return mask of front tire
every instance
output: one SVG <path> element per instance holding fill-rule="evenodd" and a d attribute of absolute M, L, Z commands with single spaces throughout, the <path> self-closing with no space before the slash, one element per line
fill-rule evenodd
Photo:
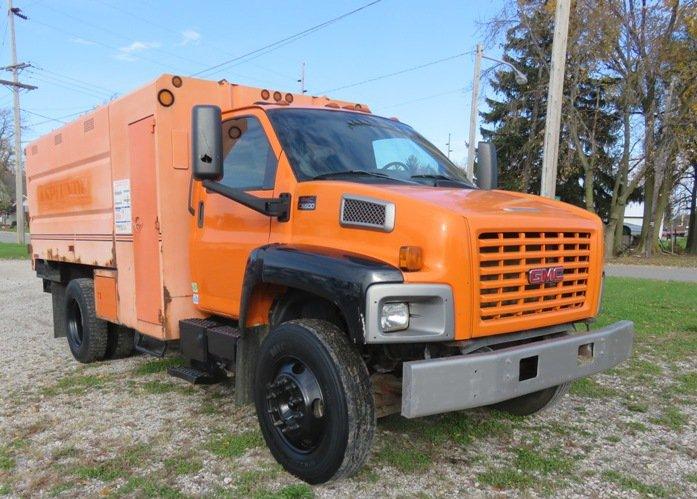
<path fill-rule="evenodd" d="M 283 323 L 270 332 L 261 345 L 254 383 L 254 397 L 257 415 L 263 436 L 273 456 L 288 472 L 311 484 L 317 484 L 353 475 L 361 468 L 367 458 L 375 432 L 376 418 L 368 371 L 358 352 L 349 342 L 344 332 L 332 323 L 314 319 L 303 319 Z"/>
<path fill-rule="evenodd" d="M 70 281 L 66 289 L 65 308 L 66 330 L 69 347 L 75 359 L 82 363 L 89 363 L 103 359 L 107 349 L 107 322 L 96 317 L 93 280 L 88 278 L 80 278 Z"/>
<path fill-rule="evenodd" d="M 557 404 L 564 395 L 569 391 L 570 383 L 564 383 L 559 385 L 501 402 L 489 407 L 519 416 L 525 416 L 532 415 L 547 409 Z"/>

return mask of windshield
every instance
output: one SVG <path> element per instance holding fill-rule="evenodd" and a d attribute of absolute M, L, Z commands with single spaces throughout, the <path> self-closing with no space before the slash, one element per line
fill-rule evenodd
<path fill-rule="evenodd" d="M 467 179 L 464 171 L 452 163 L 434 146 L 408 126 L 397 121 L 371 115 L 364 115 L 352 112 L 304 109 L 275 109 L 267 112 L 298 180 L 351 177 L 357 180 L 386 181 L 397 181 L 435 185 L 442 181 L 458 186 L 474 187 Z"/>

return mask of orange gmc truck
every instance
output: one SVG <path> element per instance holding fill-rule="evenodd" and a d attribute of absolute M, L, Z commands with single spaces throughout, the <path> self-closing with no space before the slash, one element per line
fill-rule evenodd
<path fill-rule="evenodd" d="M 378 417 L 395 412 L 412 418 L 487 405 L 524 416 L 544 409 L 562 398 L 573 380 L 608 369 L 630 357 L 634 333 L 633 323 L 624 321 L 589 331 L 601 303 L 603 272 L 603 226 L 598 217 L 580 208 L 540 197 L 496 189 L 496 154 L 491 144 L 479 143 L 476 183 L 408 125 L 372 114 L 364 104 L 165 74 L 154 81 L 34 141 L 25 148 L 33 267 L 53 301 L 54 336 L 66 338 L 74 358 L 84 363 L 127 356 L 135 350 L 161 356 L 174 347 L 187 362 L 169 373 L 193 383 L 215 383 L 234 375 L 236 402 L 255 404 L 261 431 L 273 455 L 289 472 L 312 484 L 355 474 L 369 453 Z"/>

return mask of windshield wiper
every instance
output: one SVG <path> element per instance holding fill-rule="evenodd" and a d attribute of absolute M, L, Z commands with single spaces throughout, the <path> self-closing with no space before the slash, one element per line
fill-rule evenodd
<path fill-rule="evenodd" d="M 330 178 L 332 177 L 345 175 L 352 176 L 372 176 L 382 178 L 393 178 L 388 175 L 383 173 L 378 172 L 374 172 L 363 170 L 348 170 L 344 171 L 329 172 L 317 175 L 311 178 L 314 180 L 318 180 Z"/>
<path fill-rule="evenodd" d="M 444 181 L 451 182 L 470 187 L 472 186 L 468 182 L 440 174 L 418 174 L 410 176 L 411 179 L 431 179 L 437 181 L 441 180 Z"/>

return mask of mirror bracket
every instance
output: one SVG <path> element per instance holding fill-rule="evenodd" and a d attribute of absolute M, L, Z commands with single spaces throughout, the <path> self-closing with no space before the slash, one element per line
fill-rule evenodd
<path fill-rule="evenodd" d="M 250 194 L 240 189 L 234 189 L 214 181 L 208 180 L 203 180 L 203 187 L 209 191 L 223 196 L 241 204 L 253 210 L 270 217 L 275 217 L 280 222 L 286 222 L 290 220 L 291 202 L 291 194 L 282 192 L 278 198 L 261 198 Z"/>

